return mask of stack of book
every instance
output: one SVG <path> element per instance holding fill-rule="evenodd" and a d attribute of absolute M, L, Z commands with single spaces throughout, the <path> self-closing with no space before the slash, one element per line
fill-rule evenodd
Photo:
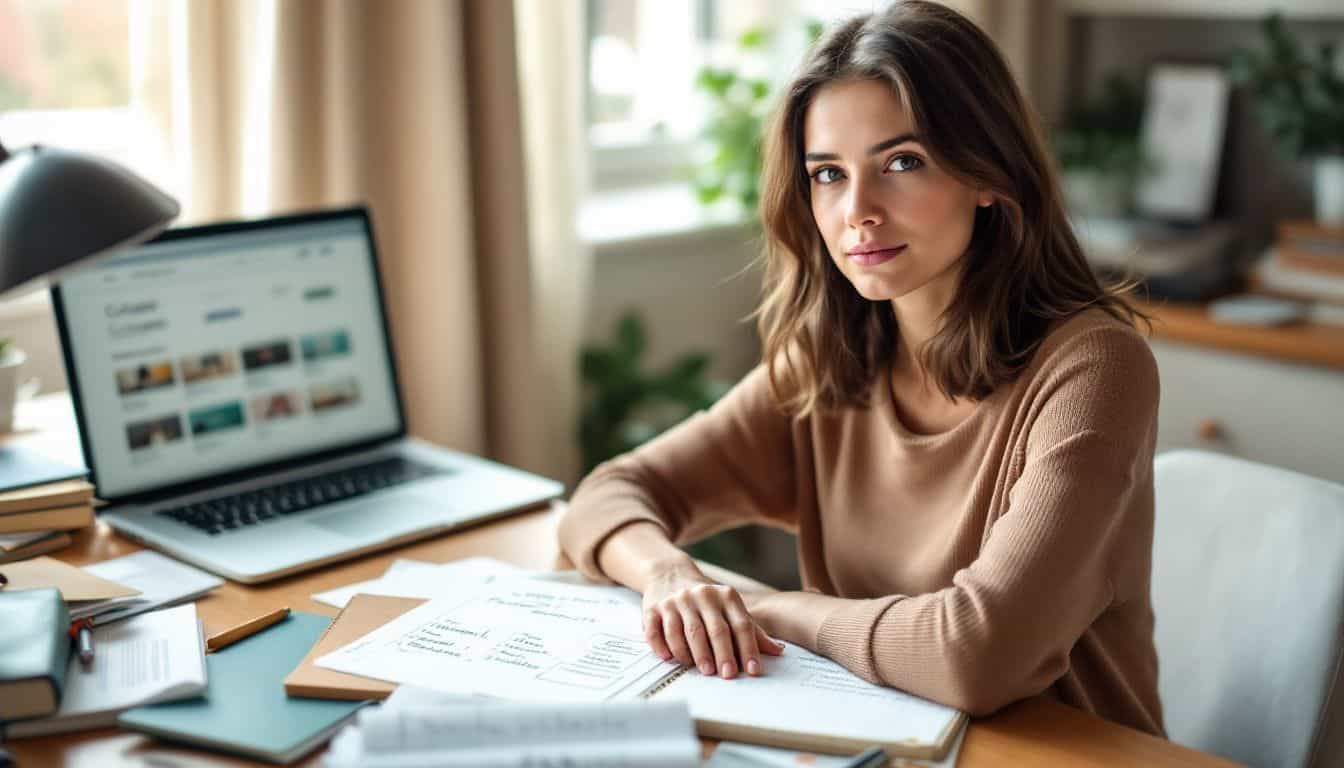
<path fill-rule="evenodd" d="M 0 492 L 0 563 L 17 561 L 59 549 L 70 544 L 71 538 L 68 532 L 91 525 L 94 521 L 93 500 L 93 485 L 82 479 L 69 479 Z"/>
<path fill-rule="evenodd" d="M 1278 223 L 1276 242 L 1252 270 L 1252 281 L 1256 290 L 1302 300 L 1344 304 L 1344 226 L 1331 226 L 1312 221 L 1291 220 Z"/>

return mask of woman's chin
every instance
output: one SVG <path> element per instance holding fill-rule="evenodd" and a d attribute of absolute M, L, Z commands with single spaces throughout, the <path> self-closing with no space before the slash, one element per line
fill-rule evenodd
<path fill-rule="evenodd" d="M 852 283 L 857 293 L 863 298 L 869 301 L 889 301 L 904 295 L 907 291 L 886 281 L 867 279 L 861 279 Z"/>

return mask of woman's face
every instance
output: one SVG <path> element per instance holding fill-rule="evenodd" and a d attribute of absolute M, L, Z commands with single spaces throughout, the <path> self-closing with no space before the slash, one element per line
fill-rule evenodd
<path fill-rule="evenodd" d="M 874 80 L 837 81 L 819 89 L 804 119 L 804 148 L 814 219 L 834 263 L 865 299 L 876 301 L 923 295 L 941 310 L 951 299 L 957 287 L 957 264 L 971 240 L 976 207 L 993 202 L 989 193 L 963 184 L 934 165 L 891 86 Z"/>

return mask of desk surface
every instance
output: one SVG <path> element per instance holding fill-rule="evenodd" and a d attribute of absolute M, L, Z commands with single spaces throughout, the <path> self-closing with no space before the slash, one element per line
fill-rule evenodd
<path fill-rule="evenodd" d="M 556 514 L 544 508 L 447 536 L 409 545 L 258 586 L 227 583 L 196 603 L 208 635 L 282 606 L 329 615 L 336 611 L 310 600 L 313 593 L 381 575 L 394 559 L 401 557 L 436 562 L 486 555 L 531 569 L 551 569 L 561 562 L 555 538 Z M 990 717 L 972 721 L 958 765 L 964 768 L 1011 765 L 1054 766 L 1107 766 L 1120 764 L 1154 766 L 1220 766 L 1227 762 L 1112 723 L 1047 699 L 1039 698 L 1017 703 Z M 193 767 L 261 765 L 193 750 L 174 750 L 149 738 L 109 728 L 77 734 L 7 743 L 24 768 L 44 766 L 95 767 L 169 765 Z M 56 554 L 57 558 L 82 566 L 142 549 L 101 523 L 76 534 L 74 545 Z M 34 428 L 37 417 L 53 430 L 43 433 L 54 453 L 69 455 L 70 446 L 51 436 L 75 434 L 58 421 L 69 416 L 68 402 L 58 395 L 41 398 L 19 414 L 19 428 Z M 303 765 L 318 765 L 317 756 L 309 758 Z"/>
<path fill-rule="evenodd" d="M 1138 307 L 1154 318 L 1153 334 L 1155 338 L 1214 348 L 1293 363 L 1300 363 L 1344 370 L 1344 327 L 1305 322 L 1278 327 L 1242 326 L 1218 322 L 1209 318 L 1206 304 L 1153 301 L 1137 301 Z"/>

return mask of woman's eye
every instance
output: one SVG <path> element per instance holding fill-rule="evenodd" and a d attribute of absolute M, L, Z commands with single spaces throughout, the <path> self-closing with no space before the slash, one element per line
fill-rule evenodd
<path fill-rule="evenodd" d="M 904 154 L 895 156 L 888 165 L 888 169 L 900 172 L 913 171 L 923 166 L 923 161 L 919 158 L 913 155 Z"/>
<path fill-rule="evenodd" d="M 824 166 L 814 171 L 811 175 L 814 181 L 821 184 L 830 184 L 839 179 L 840 175 L 839 170 L 834 167 L 828 166 Z"/>

